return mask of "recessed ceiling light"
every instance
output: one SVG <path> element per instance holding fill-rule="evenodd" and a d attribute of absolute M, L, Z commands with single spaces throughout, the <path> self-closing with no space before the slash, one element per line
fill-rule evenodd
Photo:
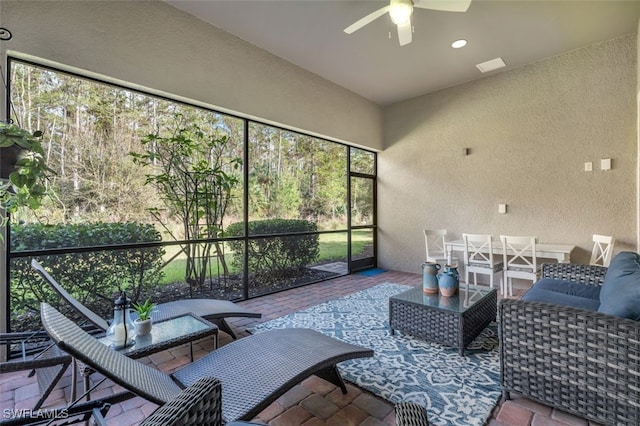
<path fill-rule="evenodd" d="M 456 49 L 461 48 L 467 45 L 467 40 L 463 39 L 461 39 L 454 41 L 451 45 L 451 47 Z"/>

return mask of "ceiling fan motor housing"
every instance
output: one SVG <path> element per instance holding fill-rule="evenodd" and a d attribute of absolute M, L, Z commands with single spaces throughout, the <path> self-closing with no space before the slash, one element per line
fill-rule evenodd
<path fill-rule="evenodd" d="M 411 0 L 390 0 L 390 7 L 389 12 L 392 22 L 397 25 L 402 25 L 408 23 L 412 14 L 413 10 L 413 4 Z"/>

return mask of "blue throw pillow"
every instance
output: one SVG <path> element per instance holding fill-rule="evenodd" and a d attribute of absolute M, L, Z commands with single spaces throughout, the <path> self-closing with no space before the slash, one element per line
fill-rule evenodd
<path fill-rule="evenodd" d="M 599 312 L 607 314 L 635 320 L 640 320 L 640 255 L 633 252 L 622 252 L 614 257 L 606 273 L 600 294 L 600 303 Z"/>

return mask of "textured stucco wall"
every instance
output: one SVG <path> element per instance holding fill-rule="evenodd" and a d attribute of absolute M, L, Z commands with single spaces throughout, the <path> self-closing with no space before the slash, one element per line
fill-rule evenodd
<path fill-rule="evenodd" d="M 202 102 L 206 104 L 342 141 L 376 149 L 382 148 L 382 108 L 371 102 L 223 31 L 159 1 L 63 1 L 1 0 L 0 5 L 0 25 L 11 30 L 15 38 L 6 44 L 9 50 L 36 57 Z"/>
<path fill-rule="evenodd" d="M 385 150 L 379 154 L 379 264 L 385 268 L 417 272 L 424 257 L 422 228 L 447 228 L 458 239 L 463 232 L 514 235 L 536 235 L 541 242 L 574 244 L 579 247 L 571 260 L 587 262 L 593 233 L 612 235 L 618 240 L 617 249 L 635 249 L 636 245 L 636 54 L 636 34 L 577 50 L 527 66 L 389 106 L 384 111 Z M 600 171 L 600 158 L 612 158 L 613 171 Z M 508 203 L 508 214 L 498 214 L 498 203 Z M 585 173 L 583 164 L 592 161 L 594 171 Z M 463 156 L 463 148 L 470 148 L 470 155 Z"/>
<path fill-rule="evenodd" d="M 640 191 L 640 67 L 637 61 L 636 66 L 637 73 L 636 100 L 636 111 L 637 121 L 636 125 L 638 154 L 637 157 L 637 189 Z M 640 247 L 640 193 L 638 193 L 637 196 L 636 214 L 637 228 L 637 246 Z M 640 58 L 640 21 L 639 19 L 636 41 L 637 50 L 636 51 L 636 58 Z"/>

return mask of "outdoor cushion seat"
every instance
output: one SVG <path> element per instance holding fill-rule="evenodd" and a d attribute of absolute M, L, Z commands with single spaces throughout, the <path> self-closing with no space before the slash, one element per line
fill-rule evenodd
<path fill-rule="evenodd" d="M 500 262 L 496 262 L 490 269 L 494 272 L 498 272 L 502 271 L 504 263 L 501 260 Z M 486 264 L 469 261 L 468 266 L 473 266 L 486 267 Z"/>
<path fill-rule="evenodd" d="M 558 292 L 550 290 L 535 288 L 535 284 L 522 298 L 522 301 L 539 302 L 543 303 L 556 304 L 564 306 L 568 306 L 593 311 L 597 311 L 600 302 L 596 300 L 567 294 L 562 292 Z"/>
<path fill-rule="evenodd" d="M 222 418 L 224 422 L 239 420 L 250 420 L 276 399 L 296 384 L 313 374 L 328 380 L 341 388 L 344 394 L 347 390 L 336 367 L 337 363 L 350 359 L 373 356 L 373 350 L 343 342 L 310 329 L 290 329 L 272 330 L 242 338 L 213 351 L 195 362 L 185 365 L 170 375 L 116 352 L 100 342 L 48 304 L 41 303 L 41 317 L 43 326 L 54 342 L 63 350 L 127 390 L 157 404 L 164 404 L 177 396 L 182 389 L 194 383 L 203 376 L 214 377 L 220 381 L 222 388 Z"/>
<path fill-rule="evenodd" d="M 231 301 L 212 299 L 186 299 L 177 301 L 156 304 L 151 316 L 155 322 L 188 313 L 193 313 L 217 325 L 219 329 L 229 334 L 235 339 L 235 335 L 224 319 L 230 317 L 245 317 L 260 318 L 261 314 L 249 310 Z M 66 291 L 43 267 L 40 263 L 33 259 L 31 263 L 32 268 L 65 300 L 81 315 L 102 331 L 106 331 L 109 325 L 107 321 L 86 307 Z"/>
<path fill-rule="evenodd" d="M 530 301 L 556 304 L 597 311 L 600 304 L 599 295 L 601 289 L 597 286 L 592 286 L 561 280 L 550 279 L 546 278 L 539 281 L 522 297 L 522 301 Z"/>
<path fill-rule="evenodd" d="M 547 290 L 588 299 L 599 300 L 600 296 L 600 286 L 587 285 L 566 280 L 562 280 L 550 278 L 540 278 L 535 284 L 536 288 Z"/>

